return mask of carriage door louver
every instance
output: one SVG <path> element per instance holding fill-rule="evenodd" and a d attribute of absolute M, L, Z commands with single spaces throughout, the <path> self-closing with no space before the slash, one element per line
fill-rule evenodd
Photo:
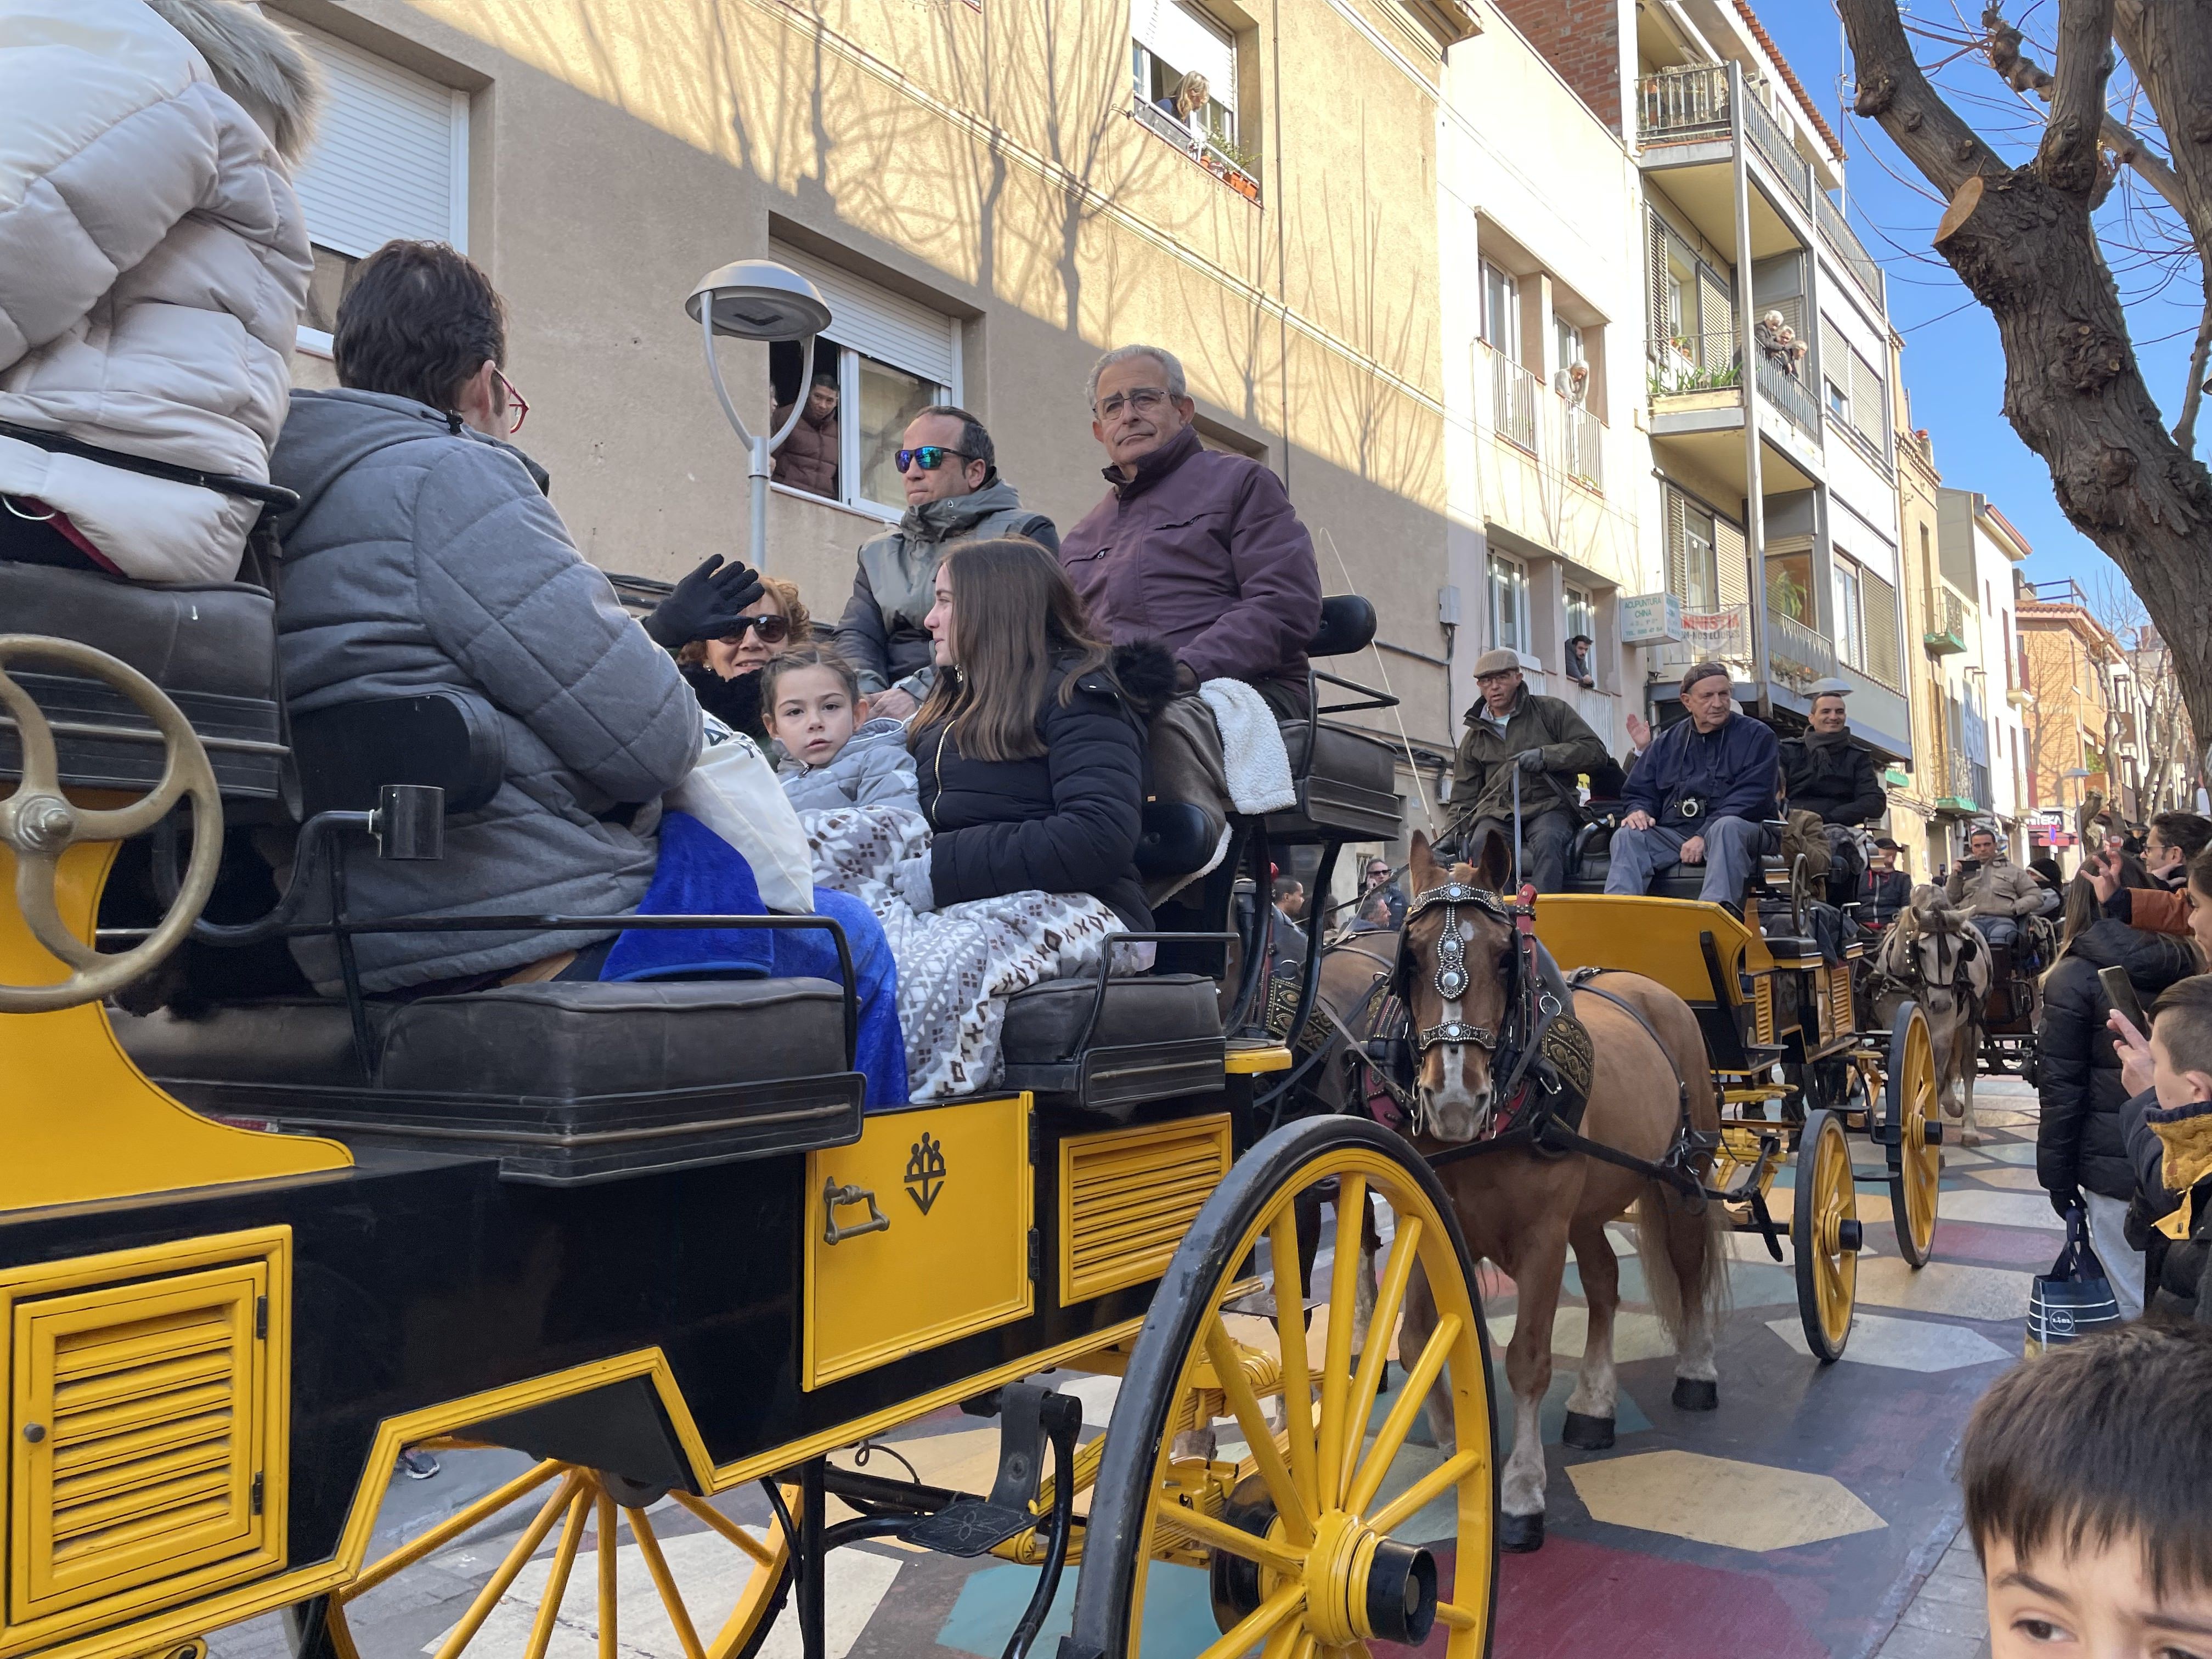
<path fill-rule="evenodd" d="M 1066 1306 L 1115 1291 L 1161 1277 L 1199 1210 L 1226 1174 L 1232 1156 L 1229 1118 L 1223 1115 L 1072 1137 L 1061 1141 L 1061 1261 L 1060 1300 Z"/>
<path fill-rule="evenodd" d="M 135 1607 L 254 1569 L 270 1540 L 264 1454 L 270 1377 L 268 1348 L 270 1262 L 255 1261 L 16 1302 L 12 1322 L 8 1623 L 13 1628 L 88 1602 L 123 1595 Z"/>

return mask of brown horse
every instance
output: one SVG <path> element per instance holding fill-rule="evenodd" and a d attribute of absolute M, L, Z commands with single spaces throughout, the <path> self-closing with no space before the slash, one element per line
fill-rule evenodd
<path fill-rule="evenodd" d="M 1674 1402 L 1680 1409 L 1711 1410 L 1718 1401 L 1713 1346 L 1727 1294 L 1727 1255 L 1714 1236 L 1723 1219 L 1717 1205 L 1698 1209 L 1668 1184 L 1580 1152 L 1542 1153 L 1523 1144 L 1447 1163 L 1438 1169 L 1474 1257 L 1492 1261 L 1515 1281 L 1518 1308 L 1504 1364 L 1516 1412 L 1513 1448 L 1503 1471 L 1501 1546 L 1530 1551 L 1542 1544 L 1547 1476 L 1538 1415 L 1551 1379 L 1553 1323 L 1570 1247 L 1579 1267 L 1589 1316 L 1577 1386 L 1568 1403 L 1566 1443 L 1588 1449 L 1612 1445 L 1618 1389 L 1612 1351 L 1620 1267 L 1606 1224 L 1635 1206 L 1643 1269 L 1653 1306 L 1678 1353 Z M 1480 850 L 1480 866 L 1439 866 L 1419 833 L 1413 839 L 1404 990 L 1419 1051 L 1418 1146 L 1431 1157 L 1492 1133 L 1499 1034 L 1509 1029 L 1516 937 L 1510 915 L 1497 896 L 1510 879 L 1510 852 L 1494 834 Z M 1686 1003 L 1653 981 L 1630 973 L 1607 973 L 1571 995 L 1571 1014 L 1587 1030 L 1595 1054 L 1582 1134 L 1644 1161 L 1665 1159 L 1683 1127 L 1716 1130 L 1719 1109 L 1698 1024 Z M 1408 1303 L 1400 1352 L 1418 1353 L 1434 1322 L 1433 1307 L 1419 1285 Z M 1442 902 L 1454 883 L 1483 890 L 1487 902 Z M 1431 1425 L 1449 1421 L 1442 1401 L 1431 1400 Z M 1455 931 L 1459 950 L 1439 949 L 1448 924 Z"/>

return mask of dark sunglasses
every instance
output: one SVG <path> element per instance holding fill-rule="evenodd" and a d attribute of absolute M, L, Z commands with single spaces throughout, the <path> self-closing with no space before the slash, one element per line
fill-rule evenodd
<path fill-rule="evenodd" d="M 790 628 L 788 617 L 779 615 L 741 615 L 734 619 L 732 632 L 722 636 L 722 642 L 732 646 L 741 645 L 748 630 L 756 631 L 763 643 L 771 645 L 781 642 L 788 637 Z"/>
<path fill-rule="evenodd" d="M 900 449 L 896 453 L 896 468 L 902 474 L 917 460 L 925 471 L 933 471 L 939 469 L 948 457 L 958 457 L 963 459 L 978 459 L 965 453 L 940 446 L 931 445 L 912 449 Z"/>

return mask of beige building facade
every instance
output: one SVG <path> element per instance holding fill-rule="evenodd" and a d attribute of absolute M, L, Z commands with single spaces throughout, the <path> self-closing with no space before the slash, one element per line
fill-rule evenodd
<path fill-rule="evenodd" d="M 586 556 L 607 569 L 668 580 L 713 552 L 743 552 L 746 532 L 746 463 L 713 399 L 685 297 L 702 274 L 738 258 L 779 257 L 817 278 L 836 315 L 816 353 L 725 343 L 722 368 L 749 422 L 823 371 L 843 393 L 836 498 L 775 487 L 769 563 L 833 618 L 849 593 L 856 546 L 894 521 L 903 501 L 890 454 L 911 410 L 935 400 L 964 404 L 994 431 L 1004 477 L 1065 529 L 1104 494 L 1085 388 L 1102 349 L 1144 339 L 1181 356 L 1206 441 L 1255 456 L 1282 475 L 1316 543 L 1325 592 L 1362 592 L 1378 605 L 1386 668 L 1417 740 L 1447 747 L 1444 446 L 1437 213 L 1437 114 L 1446 47 L 1474 29 L 1459 0 L 1319 0 L 1290 8 L 1211 0 L 833 0 L 810 9 L 765 0 L 276 0 L 271 9 L 304 28 L 333 86 L 332 113 L 300 180 L 319 270 L 296 378 L 328 385 L 327 327 L 349 264 L 394 234 L 450 239 L 486 267 L 510 309 L 510 376 L 532 410 L 517 441 L 551 471 L 553 499 Z M 1189 118 L 1160 107 L 1193 70 L 1206 75 L 1212 95 Z"/>

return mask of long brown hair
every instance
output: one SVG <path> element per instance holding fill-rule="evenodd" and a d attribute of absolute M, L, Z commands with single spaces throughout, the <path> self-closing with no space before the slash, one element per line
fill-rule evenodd
<path fill-rule="evenodd" d="M 1082 603 L 1057 559 L 1036 543 L 1022 538 L 1000 538 L 958 544 L 939 567 L 951 576 L 955 593 L 951 641 L 957 666 L 941 670 L 910 726 L 910 744 L 925 728 L 947 722 L 963 757 L 994 763 L 1033 757 L 1046 752 L 1036 720 L 1055 666 L 1066 666 L 1058 697 L 1067 703 L 1079 678 L 1107 664 L 1108 647 L 1095 635 Z"/>

